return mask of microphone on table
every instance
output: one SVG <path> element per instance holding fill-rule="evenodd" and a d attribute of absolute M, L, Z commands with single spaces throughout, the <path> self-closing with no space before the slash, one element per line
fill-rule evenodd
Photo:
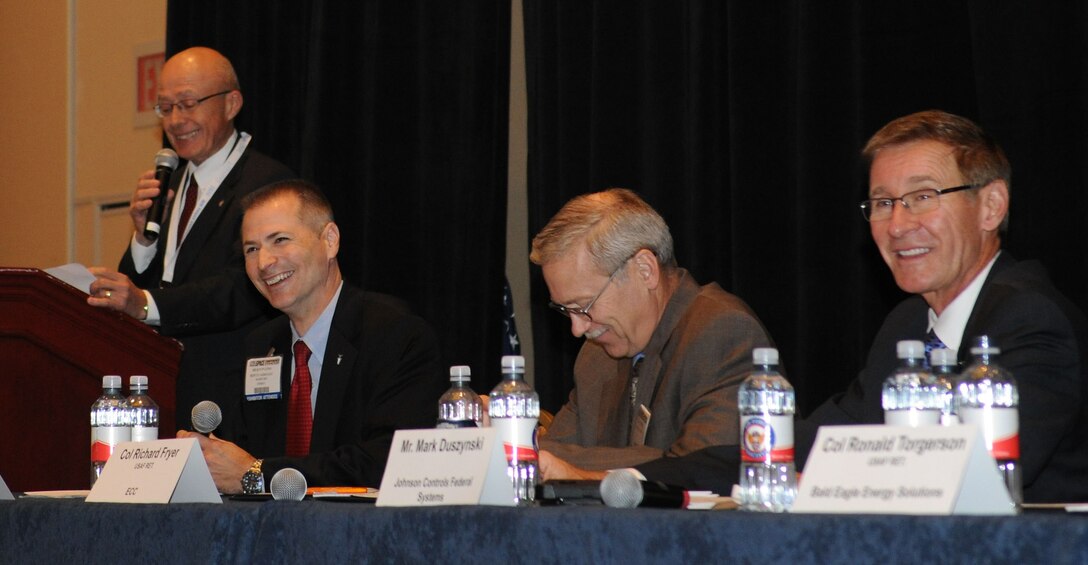
<path fill-rule="evenodd" d="M 274 475 L 270 482 L 269 489 L 274 500 L 290 500 L 301 501 L 305 497 L 308 486 L 304 475 L 299 471 L 293 468 L 283 468 Z"/>
<path fill-rule="evenodd" d="M 191 415 L 191 421 L 194 430 L 198 432 L 206 435 L 218 428 L 222 421 L 222 413 L 220 407 L 214 402 L 209 400 L 205 400 L 198 403 L 192 408 Z"/>
<path fill-rule="evenodd" d="M 600 490 L 601 498 L 607 506 L 615 508 L 651 507 L 662 508 L 685 508 L 689 500 L 688 492 L 683 489 L 655 481 L 642 481 L 632 474 L 622 470 L 609 473 L 600 483 Z"/>
<path fill-rule="evenodd" d="M 157 239 L 161 231 L 165 213 L 169 179 L 179 163 L 179 159 L 175 151 L 165 147 L 157 153 L 155 159 L 156 166 L 155 177 L 160 183 L 160 192 L 158 196 L 152 199 L 152 204 L 148 211 L 144 232 L 144 236 L 153 241 Z"/>

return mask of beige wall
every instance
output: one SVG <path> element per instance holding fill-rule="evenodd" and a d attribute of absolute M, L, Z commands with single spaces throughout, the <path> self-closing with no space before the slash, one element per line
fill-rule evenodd
<path fill-rule="evenodd" d="M 98 203 L 128 200 L 139 172 L 151 168 L 155 151 L 161 146 L 159 128 L 134 126 L 136 48 L 151 43 L 163 46 L 165 30 L 165 0 L 44 0 L 39 2 L 0 0 L 0 186 L 5 204 L 0 210 L 0 265 L 46 267 L 71 261 L 115 265 L 132 230 L 126 209 L 100 214 Z"/>
<path fill-rule="evenodd" d="M 0 191 L 4 204 L 0 209 L 0 265 L 11 266 L 54 264 L 64 261 L 67 236 L 67 169 L 66 156 L 68 122 L 67 95 L 68 12 L 65 4 L 58 1 L 27 2 L 18 0 L 0 0 Z"/>

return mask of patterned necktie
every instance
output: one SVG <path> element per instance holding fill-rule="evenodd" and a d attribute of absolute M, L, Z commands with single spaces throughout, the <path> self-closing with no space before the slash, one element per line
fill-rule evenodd
<path fill-rule="evenodd" d="M 286 455 L 291 456 L 304 456 L 309 454 L 310 442 L 312 430 L 312 413 L 310 401 L 312 383 L 308 363 L 311 354 L 310 350 L 302 340 L 298 340 L 294 345 L 295 375 L 291 385 L 289 396 Z"/>
<path fill-rule="evenodd" d="M 181 242 L 185 235 L 185 231 L 196 205 L 199 188 L 195 175 L 192 175 L 188 186 L 185 191 L 182 212 L 179 220 L 176 240 L 176 248 L 180 247 Z"/>
<path fill-rule="evenodd" d="M 924 344 L 926 356 L 924 362 L 926 368 L 931 368 L 930 357 L 930 353 L 935 349 L 942 349 L 947 347 L 936 334 L 934 330 L 930 329 L 926 337 Z"/>

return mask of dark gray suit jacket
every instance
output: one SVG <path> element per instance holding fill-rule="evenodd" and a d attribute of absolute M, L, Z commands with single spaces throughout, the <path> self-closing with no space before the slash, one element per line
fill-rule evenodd
<path fill-rule="evenodd" d="M 593 470 L 627 467 L 666 455 L 679 456 L 708 446 L 736 440 L 738 426 L 737 389 L 751 367 L 751 349 L 771 345 L 770 337 L 754 313 L 743 301 L 714 284 L 701 287 L 681 268 L 681 280 L 647 346 L 638 368 L 637 405 L 645 405 L 651 413 L 644 437 L 636 431 L 638 411 L 630 408 L 631 359 L 613 359 L 599 346 L 587 340 L 576 361 L 574 370 L 575 386 L 566 405 L 560 410 L 539 446 L 575 465 Z"/>

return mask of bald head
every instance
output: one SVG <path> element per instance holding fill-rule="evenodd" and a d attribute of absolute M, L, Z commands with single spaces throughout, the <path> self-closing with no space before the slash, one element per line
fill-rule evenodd
<path fill-rule="evenodd" d="M 206 78 L 215 86 L 216 90 L 240 90 L 236 73 L 230 61 L 216 50 L 206 47 L 192 47 L 176 54 L 165 63 L 163 69 L 165 75 L 169 70 L 198 74 Z"/>
<path fill-rule="evenodd" d="M 158 104 L 171 110 L 162 117 L 163 129 L 179 156 L 199 165 L 226 145 L 234 133 L 233 120 L 241 109 L 243 102 L 236 74 L 229 60 L 217 51 L 206 47 L 193 47 L 177 53 L 164 64 L 160 77 Z"/>

